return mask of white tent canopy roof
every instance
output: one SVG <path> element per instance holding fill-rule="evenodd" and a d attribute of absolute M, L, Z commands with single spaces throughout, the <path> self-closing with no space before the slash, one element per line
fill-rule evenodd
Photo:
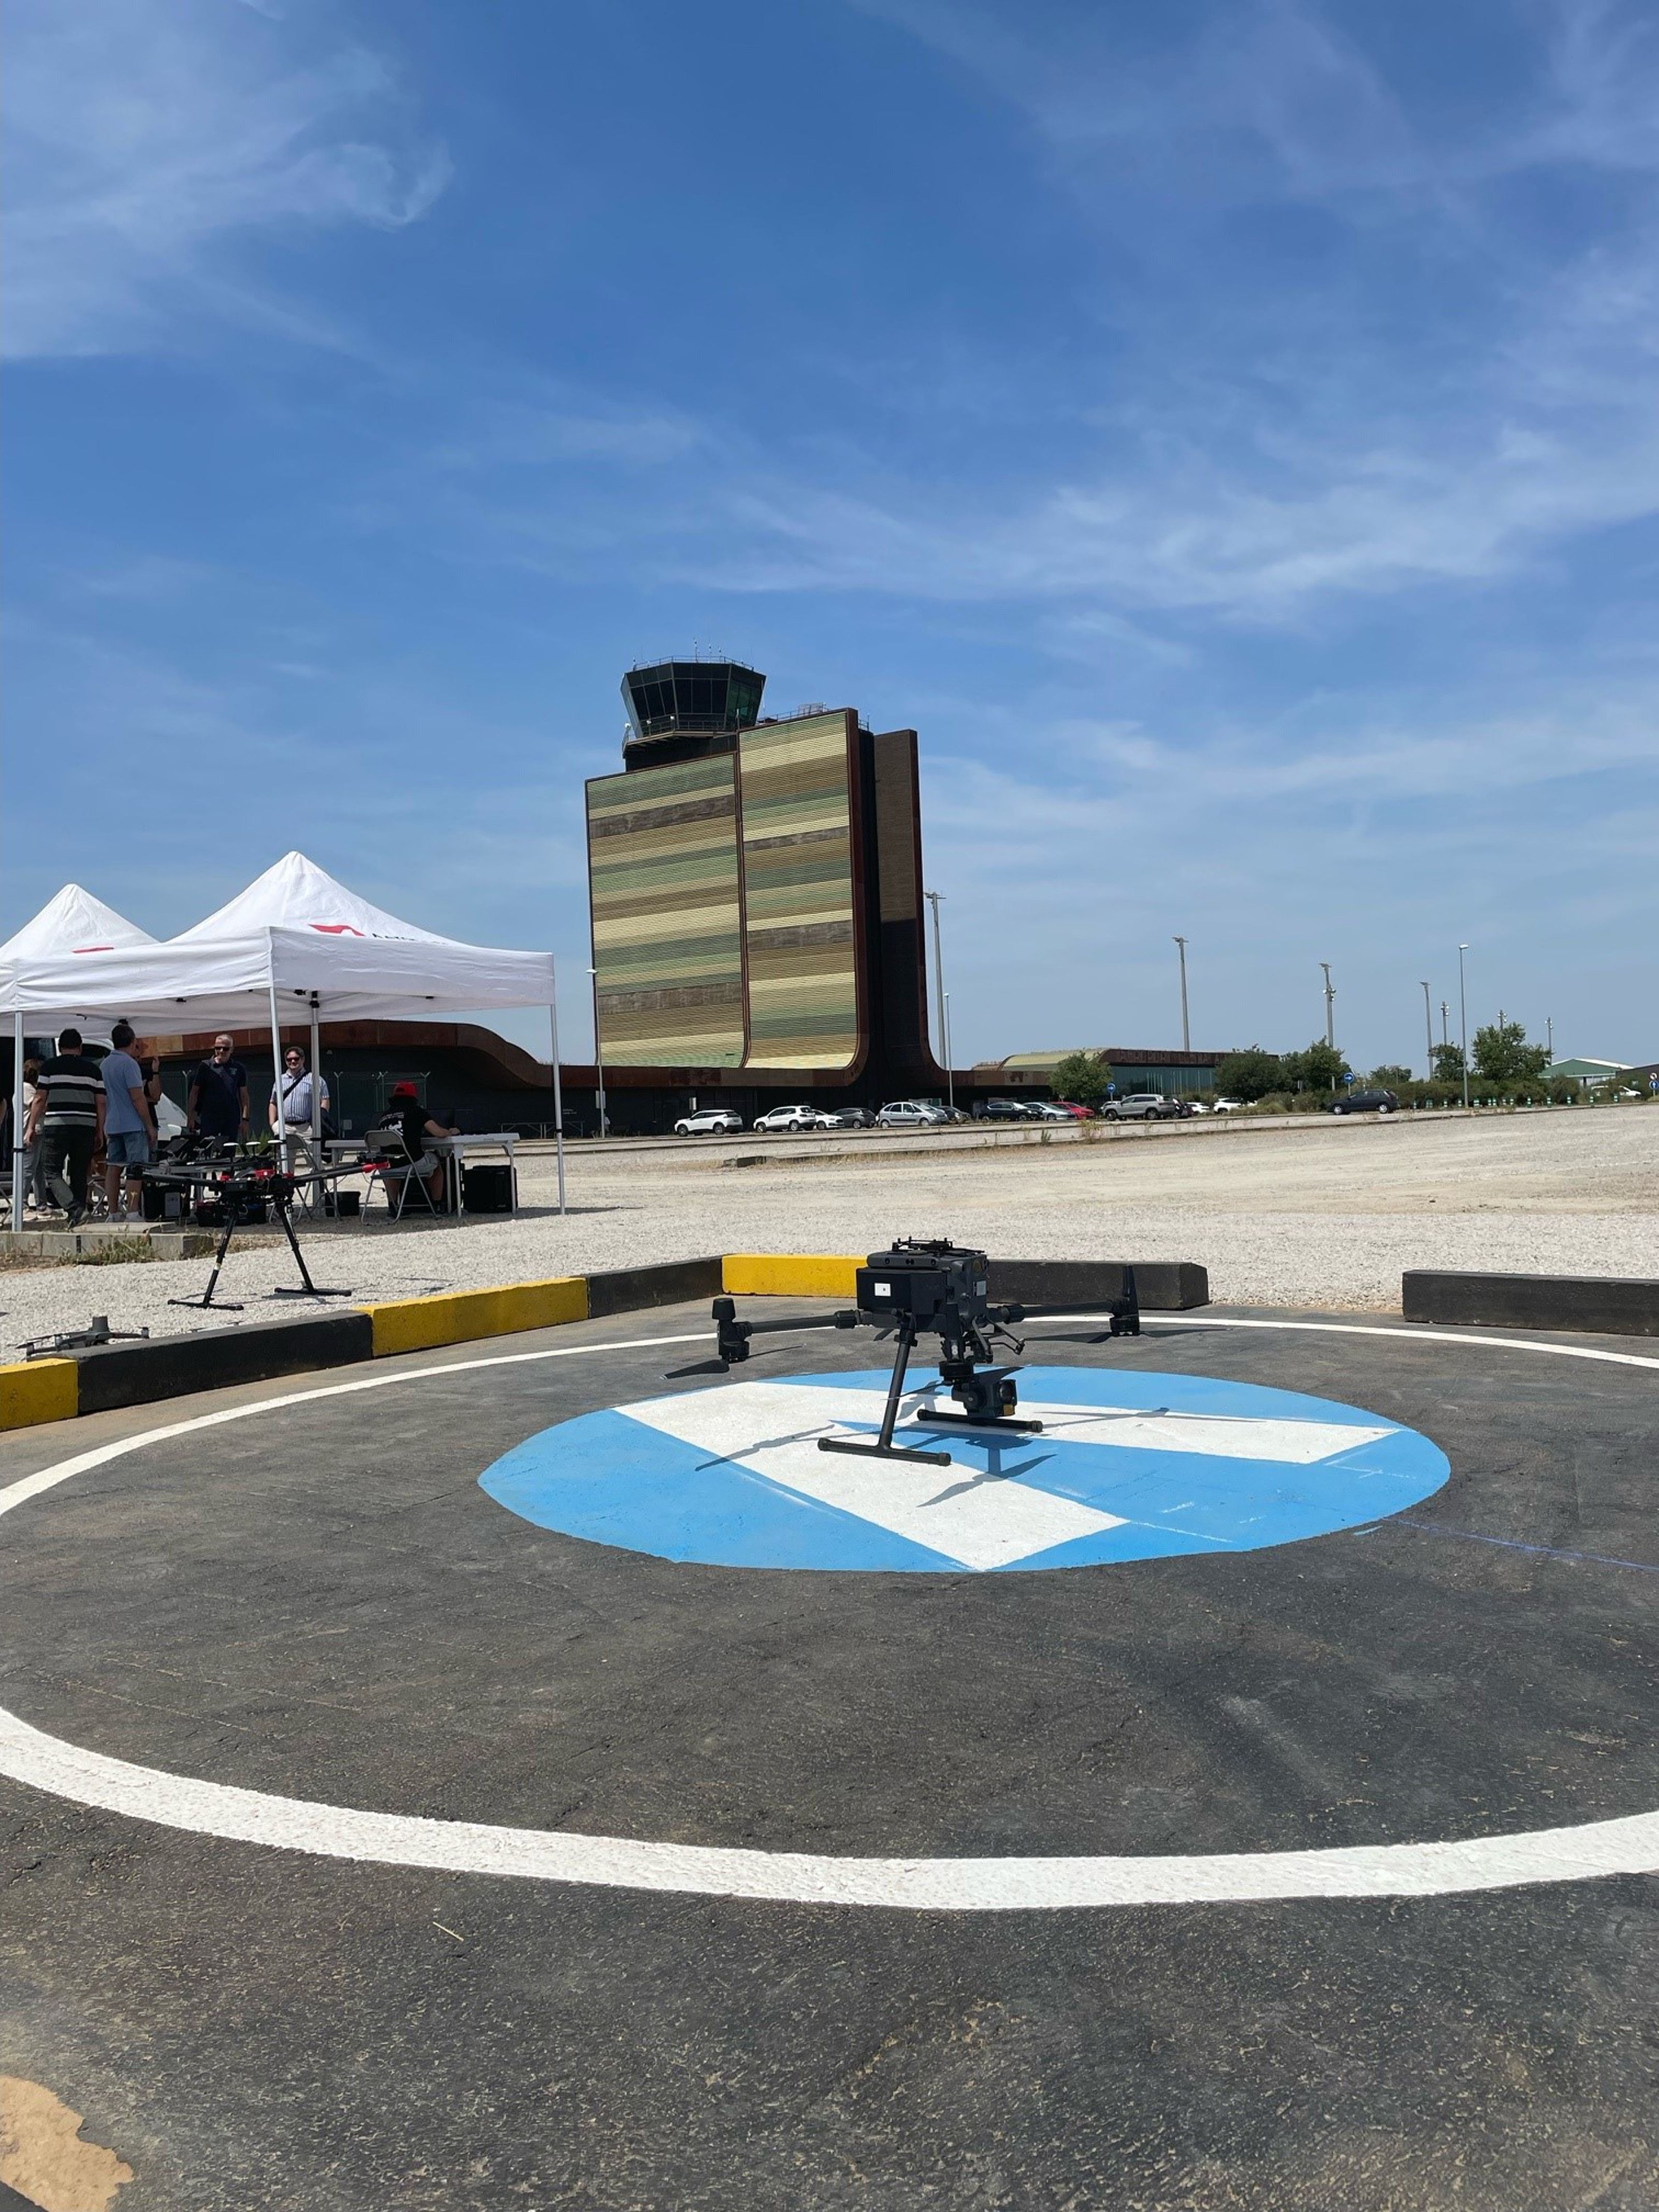
<path fill-rule="evenodd" d="M 272 994 L 283 1022 L 309 1019 L 313 1005 L 325 1019 L 407 1019 L 554 1003 L 552 955 L 474 946 L 415 927 L 363 900 L 298 853 L 289 853 L 216 913 L 171 940 L 116 944 L 108 951 L 58 953 L 0 969 L 0 1011 L 70 1017 L 98 1013 L 126 1016 L 143 1034 L 228 1025 L 263 1026 L 270 1018 Z"/>
<path fill-rule="evenodd" d="M 76 883 L 66 884 L 28 921 L 0 946 L 0 971 L 40 960 L 152 944 L 155 939 Z"/>
<path fill-rule="evenodd" d="M 268 927 L 367 939 L 446 945 L 452 941 L 398 919 L 353 892 L 297 851 L 290 851 L 221 908 L 170 941 L 174 945 L 222 944 L 262 933 Z"/>

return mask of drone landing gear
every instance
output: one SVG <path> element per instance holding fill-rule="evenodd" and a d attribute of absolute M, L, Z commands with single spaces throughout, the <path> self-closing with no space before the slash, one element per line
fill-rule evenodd
<path fill-rule="evenodd" d="M 898 1317 L 897 1348 L 882 1423 L 876 1442 L 869 1443 L 820 1437 L 817 1448 L 822 1451 L 852 1455 L 868 1456 L 939 1466 L 951 1465 L 949 1453 L 894 1445 L 893 1438 L 909 1354 L 918 1334 L 913 1315 L 902 1311 Z"/>
<path fill-rule="evenodd" d="M 1020 1419 L 1001 1414 L 974 1414 L 941 1411 L 931 1412 L 919 1410 L 910 1418 L 930 1427 L 945 1425 L 978 1431 L 1039 1433 L 1043 1425 L 1040 1420 Z"/>
<path fill-rule="evenodd" d="M 313 1283 L 295 1231 L 286 1199 L 273 1191 L 271 1200 L 302 1279 L 300 1286 L 278 1286 L 268 1295 L 275 1298 L 350 1297 L 350 1289 L 319 1287 Z M 167 1300 L 170 1304 L 198 1310 L 238 1311 L 245 1310 L 240 1302 L 215 1301 L 214 1293 L 234 1231 L 242 1223 L 241 1207 L 233 1200 L 228 1201 L 226 1218 L 207 1287 L 200 1298 L 173 1297 Z"/>
<path fill-rule="evenodd" d="M 170 1305 L 202 1310 L 212 1308 L 215 1303 L 214 1293 L 239 1217 L 238 1208 L 228 1205 L 221 1238 L 205 1291 L 201 1297 L 170 1297 L 167 1302 Z M 243 1311 L 241 1302 L 220 1301 L 218 1310 Z"/>
<path fill-rule="evenodd" d="M 313 1284 L 294 1229 L 288 1207 L 284 1206 L 279 1209 L 281 1223 L 301 1277 L 301 1286 L 277 1285 L 269 1295 L 275 1298 L 349 1297 L 354 1294 L 349 1288 L 319 1287 Z"/>

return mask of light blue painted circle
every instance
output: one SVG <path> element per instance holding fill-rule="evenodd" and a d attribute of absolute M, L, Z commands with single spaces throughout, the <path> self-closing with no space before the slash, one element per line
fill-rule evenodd
<path fill-rule="evenodd" d="M 1020 1571 L 1263 1548 L 1369 1524 L 1421 1501 L 1448 1480 L 1449 1462 L 1428 1437 L 1363 1410 L 1297 1393 L 1190 1375 L 1036 1367 L 1019 1371 L 1020 1410 L 1044 1419 L 1042 1434 L 991 1437 L 906 1418 L 896 1439 L 951 1452 L 952 1465 L 939 1468 L 817 1452 L 818 1433 L 874 1434 L 884 1370 L 746 1379 L 572 1419 L 525 1440 L 479 1477 L 489 1495 L 527 1521 L 582 1539 L 680 1561 L 750 1568 L 905 1572 Z M 841 1416 L 836 1394 L 849 1394 L 851 1411 Z"/>

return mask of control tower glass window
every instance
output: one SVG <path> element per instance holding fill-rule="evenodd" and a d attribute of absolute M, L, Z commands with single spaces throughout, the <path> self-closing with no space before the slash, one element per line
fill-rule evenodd
<path fill-rule="evenodd" d="M 757 724 L 765 680 L 763 674 L 729 660 L 658 663 L 630 670 L 623 680 L 623 695 L 628 714 L 630 746 L 678 735 L 729 736 Z"/>

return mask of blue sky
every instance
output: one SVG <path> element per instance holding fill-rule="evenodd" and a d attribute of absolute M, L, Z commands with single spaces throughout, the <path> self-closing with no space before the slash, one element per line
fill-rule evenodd
<path fill-rule="evenodd" d="M 1173 932 L 1189 938 L 1194 1042 L 1303 1044 L 1323 1025 L 1319 959 L 1334 963 L 1340 1037 L 1358 1064 L 1423 1058 L 1422 977 L 1455 1006 L 1455 945 L 1470 940 L 1471 1024 L 1504 1007 L 1568 1053 L 1659 1054 L 1659 15 L 1600 0 L 1462 0 L 1462 5 L 921 0 L 313 4 L 313 0 L 19 0 L 10 20 L 8 721 L 0 842 L 0 934 L 74 876 L 160 934 L 191 923 L 291 844 L 423 925 L 560 955 L 570 1051 L 587 1049 L 581 779 L 617 765 L 623 666 L 698 643 L 764 668 L 772 711 L 819 699 L 921 732 L 928 880 L 944 893 L 957 1060 L 1066 1042 L 1179 1042 Z"/>

